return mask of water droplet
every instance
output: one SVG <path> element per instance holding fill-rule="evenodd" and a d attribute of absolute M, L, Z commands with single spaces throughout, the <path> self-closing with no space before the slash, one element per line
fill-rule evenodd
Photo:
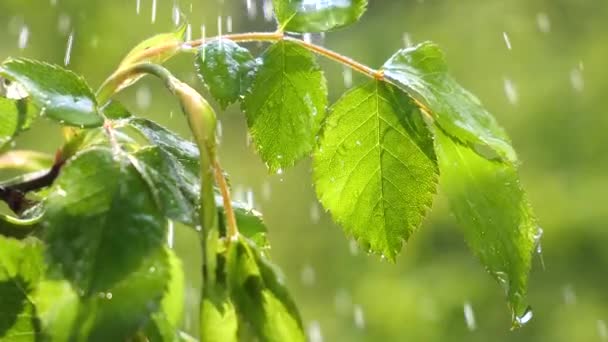
<path fill-rule="evenodd" d="M 71 54 L 74 36 L 74 31 L 72 31 L 69 36 L 68 38 L 66 50 L 64 60 L 64 64 L 65 66 L 69 65 L 71 57 Z"/>
<path fill-rule="evenodd" d="M 151 273 L 155 273 L 156 271 L 156 267 L 152 266 L 149 268 L 149 272 Z"/>
<path fill-rule="evenodd" d="M 229 34 L 230 33 L 233 31 L 233 23 L 232 16 L 227 16 L 226 19 L 226 30 Z"/>
<path fill-rule="evenodd" d="M 273 17 L 273 7 L 272 0 L 264 0 L 263 5 L 263 11 L 264 19 L 267 21 L 272 21 Z"/>
<path fill-rule="evenodd" d="M 352 300 L 350 294 L 344 289 L 339 289 L 336 293 L 334 297 L 334 303 L 335 309 L 338 314 L 346 315 L 350 314 L 352 305 Z"/>
<path fill-rule="evenodd" d="M 174 245 L 174 224 L 172 220 L 168 220 L 167 231 L 167 243 L 168 247 L 172 249 Z"/>
<path fill-rule="evenodd" d="M 110 292 L 109 292 L 105 294 L 105 298 L 109 300 L 111 300 L 113 298 L 113 294 Z"/>
<path fill-rule="evenodd" d="M 262 197 L 263 199 L 267 201 L 270 200 L 271 196 L 271 192 L 272 192 L 270 183 L 267 181 L 265 181 L 262 185 L 262 191 L 261 189 Z"/>
<path fill-rule="evenodd" d="M 156 19 L 157 1 L 158 0 L 152 0 L 152 5 L 151 22 L 154 23 L 155 23 Z"/>
<path fill-rule="evenodd" d="M 604 342 L 608 341 L 608 328 L 605 321 L 603 320 L 597 320 L 597 323 L 596 323 L 598 335 L 599 336 L 601 341 Z"/>
<path fill-rule="evenodd" d="M 310 210 L 310 214 L 311 222 L 315 224 L 319 222 L 320 218 L 320 210 L 318 204 L 315 202 L 314 201 L 311 205 Z"/>
<path fill-rule="evenodd" d="M 524 312 L 524 313 L 520 315 L 514 314 L 514 318 L 513 322 L 515 327 L 521 327 L 527 324 L 533 317 L 533 312 L 529 306 Z"/>
<path fill-rule="evenodd" d="M 540 32 L 545 33 L 549 33 L 551 30 L 551 25 L 550 20 L 547 14 L 543 12 L 541 12 L 537 14 L 536 19 L 537 25 Z"/>
<path fill-rule="evenodd" d="M 192 39 L 192 28 L 191 24 L 187 24 L 185 36 L 185 40 L 187 41 L 191 41 Z"/>
<path fill-rule="evenodd" d="M 359 247 L 357 241 L 353 239 L 352 238 L 349 242 L 349 250 L 351 255 L 355 256 L 359 254 Z"/>
<path fill-rule="evenodd" d="M 69 32 L 71 25 L 71 17 L 67 14 L 63 13 L 59 15 L 58 20 L 58 29 L 59 33 L 63 34 L 67 34 Z"/>
<path fill-rule="evenodd" d="M 57 186 L 56 191 L 57 195 L 58 195 L 62 197 L 66 197 L 67 196 L 67 192 L 59 186 Z"/>
<path fill-rule="evenodd" d="M 245 194 L 246 196 L 246 205 L 248 210 L 250 210 L 254 208 L 254 195 L 252 190 L 251 188 L 247 190 Z"/>
<path fill-rule="evenodd" d="M 359 305 L 355 305 L 354 308 L 353 312 L 354 316 L 354 321 L 357 328 L 362 329 L 365 327 L 365 323 L 364 314 L 362 307 Z"/>
<path fill-rule="evenodd" d="M 472 307 L 470 303 L 469 302 L 465 302 L 463 307 L 464 311 L 464 316 L 467 327 L 470 331 L 472 331 L 476 330 L 476 322 L 474 312 Z"/>
<path fill-rule="evenodd" d="M 223 135 L 223 128 L 222 123 L 219 119 L 217 122 L 216 130 L 216 134 L 219 139 L 221 139 Z"/>
<path fill-rule="evenodd" d="M 564 286 L 562 291 L 563 295 L 564 303 L 567 305 L 572 305 L 576 304 L 577 300 L 576 294 L 572 286 L 572 285 L 569 284 Z"/>
<path fill-rule="evenodd" d="M 255 19 L 257 15 L 257 5 L 256 1 L 252 0 L 246 0 L 246 8 L 247 14 L 249 19 Z"/>
<path fill-rule="evenodd" d="M 506 78 L 504 80 L 504 91 L 508 101 L 513 105 L 517 104 L 518 100 L 518 95 L 517 90 L 514 83 L 510 79 Z"/>
<path fill-rule="evenodd" d="M 311 321 L 308 325 L 307 329 L 307 333 L 309 341 L 310 342 L 323 342 L 323 337 L 320 325 L 318 321 Z"/>
<path fill-rule="evenodd" d="M 141 0 L 136 0 L 136 14 L 139 15 L 140 13 L 141 4 Z"/>
<path fill-rule="evenodd" d="M 541 266 L 542 269 L 545 270 L 545 266 L 544 259 L 542 253 L 542 246 L 541 242 L 544 231 L 541 227 L 537 227 L 537 231 L 533 237 L 536 248 L 536 252 L 538 255 L 540 260 Z"/>
<path fill-rule="evenodd" d="M 282 175 L 284 172 L 282 168 L 278 168 L 280 169 L 277 169 L 276 174 L 278 175 Z"/>
<path fill-rule="evenodd" d="M 506 46 L 508 50 L 512 50 L 512 47 L 509 36 L 508 35 L 506 32 L 503 32 L 503 38 Z"/>
<path fill-rule="evenodd" d="M 413 46 L 413 43 L 412 38 L 410 33 L 406 32 L 404 32 L 403 35 L 403 40 L 405 48 L 408 48 Z"/>
<path fill-rule="evenodd" d="M 348 67 L 344 67 L 342 73 L 344 85 L 346 88 L 350 88 L 352 85 L 352 69 Z"/>
<path fill-rule="evenodd" d="M 18 48 L 22 50 L 26 48 L 28 42 L 29 36 L 29 30 L 27 26 L 22 26 L 22 27 L 19 34 L 18 43 Z"/>
<path fill-rule="evenodd" d="M 302 36 L 303 41 L 310 44 L 312 41 L 312 35 L 309 33 L 304 33 Z"/>
<path fill-rule="evenodd" d="M 172 9 L 172 20 L 175 26 L 179 26 L 181 18 L 181 12 L 178 4 L 175 0 Z"/>
<path fill-rule="evenodd" d="M 316 280 L 316 274 L 314 268 L 310 265 L 306 265 L 302 268 L 300 276 L 303 284 L 303 285 L 308 286 L 312 286 L 315 284 Z"/>
<path fill-rule="evenodd" d="M 149 108 L 151 101 L 151 92 L 148 86 L 142 86 L 137 89 L 136 94 L 136 103 L 139 109 L 145 109 Z"/>
<path fill-rule="evenodd" d="M 581 71 L 582 69 L 580 66 L 579 68 L 575 68 L 571 70 L 570 75 L 570 81 L 572 86 L 575 91 L 582 92 L 584 89 L 584 81 L 583 76 Z"/>

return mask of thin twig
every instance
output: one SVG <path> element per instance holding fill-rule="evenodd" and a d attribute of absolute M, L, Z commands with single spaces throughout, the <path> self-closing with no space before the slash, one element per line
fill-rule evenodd
<path fill-rule="evenodd" d="M 228 185 L 226 179 L 224 175 L 221 167 L 217 159 L 214 162 L 214 168 L 216 184 L 219 188 L 222 196 L 225 216 L 226 220 L 227 228 L 227 233 L 228 241 L 230 241 L 238 236 L 239 232 L 238 229 L 235 215 L 234 210 L 232 206 L 231 198 Z"/>

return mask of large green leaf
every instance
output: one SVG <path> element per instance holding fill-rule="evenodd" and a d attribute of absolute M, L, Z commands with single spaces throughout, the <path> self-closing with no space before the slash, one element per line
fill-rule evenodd
<path fill-rule="evenodd" d="M 0 236 L 0 341 L 33 341 L 39 333 L 39 327 L 36 315 L 36 310 L 30 296 L 43 271 L 41 244 L 33 239 L 21 241 L 11 239 Z"/>
<path fill-rule="evenodd" d="M 426 42 L 417 46 L 400 50 L 387 61 L 383 67 L 384 74 L 387 79 L 409 93 L 427 106 L 430 110 L 434 118 L 442 129 L 461 140 L 475 144 L 485 145 L 491 148 L 502 158 L 514 162 L 518 159 L 505 131 L 500 127 L 493 116 L 485 109 L 477 98 L 457 83 L 448 73 L 447 66 L 443 52 L 435 43 Z"/>
<path fill-rule="evenodd" d="M 161 299 L 173 274 L 171 270 L 166 250 L 161 248 L 145 259 L 135 270 L 103 292 L 98 292 L 91 296 L 80 296 L 68 282 L 59 280 L 46 280 L 41 283 L 35 294 L 36 305 L 43 330 L 46 336 L 55 341 L 124 341 L 133 337 L 153 318 L 153 314 L 161 308 Z"/>
<path fill-rule="evenodd" d="M 20 132 L 28 128 L 36 115 L 31 106 L 28 106 L 27 99 L 22 99 L 16 100 L 0 97 L 0 149 L 13 139 Z"/>
<path fill-rule="evenodd" d="M 325 114 L 327 99 L 326 79 L 311 53 L 293 42 L 282 41 L 273 45 L 262 55 L 262 63 L 254 79 L 253 84 L 245 97 L 243 105 L 252 137 L 262 158 L 267 164 L 271 171 L 293 165 L 296 161 L 310 153 L 315 143 L 315 138 Z"/>
<path fill-rule="evenodd" d="M 430 207 L 436 188 L 438 169 L 431 135 L 416 107 L 407 96 L 394 87 L 378 81 L 373 81 L 365 85 L 350 90 L 333 106 L 325 124 L 319 148 L 314 157 L 314 176 L 317 192 L 321 202 L 343 226 L 345 230 L 372 252 L 380 253 L 393 261 L 403 244 L 420 225 L 426 210 Z"/>
<path fill-rule="evenodd" d="M 46 201 L 47 210 L 43 224 L 45 231 L 45 239 L 48 244 L 48 255 L 51 271 L 68 279 L 87 296 L 105 291 L 126 276 L 137 269 L 146 258 L 162 245 L 164 240 L 166 220 L 158 208 L 148 186 L 128 160 L 120 155 L 114 155 L 109 148 L 96 148 L 81 153 L 67 163 L 58 179 L 56 180 Z"/>
<path fill-rule="evenodd" d="M 196 58 L 196 64 L 198 73 L 202 80 L 208 87 L 211 94 L 220 104 L 224 108 L 228 105 L 237 101 L 245 92 L 251 84 L 256 66 L 256 62 L 254 58 L 248 50 L 229 40 L 218 40 L 202 45 Z"/>
<path fill-rule="evenodd" d="M 319 1 L 301 0 L 273 0 L 273 6 L 279 25 L 282 30 L 296 32 L 320 32 L 327 31 L 346 26 L 355 22 L 361 17 L 366 10 L 368 1 L 366 0 L 323 0 Z"/>
<path fill-rule="evenodd" d="M 464 230 L 467 243 L 486 268 L 504 288 L 514 315 L 514 324 L 518 324 L 528 313 L 526 298 L 528 273 L 531 266 L 531 256 L 538 238 L 539 229 L 527 197 L 520 184 L 517 172 L 511 164 L 489 160 L 478 154 L 472 149 L 451 138 L 440 129 L 436 129 L 436 143 L 442 177 L 441 185 L 448 197 L 451 208 Z"/>
<path fill-rule="evenodd" d="M 26 90 L 34 104 L 41 109 L 41 115 L 45 115 L 63 124 L 82 127 L 95 127 L 103 124 L 103 118 L 99 113 L 95 97 L 92 91 L 82 78 L 74 73 L 58 66 L 22 58 L 20 59 L 7 59 L 0 67 L 0 75 L 18 83 Z"/>
<path fill-rule="evenodd" d="M 230 244 L 227 264 L 228 282 L 234 303 L 240 318 L 246 326 L 250 326 L 257 339 L 263 341 L 305 341 L 300 316 L 294 303 L 285 287 L 278 270 L 266 258 L 255 244 L 244 236 Z"/>

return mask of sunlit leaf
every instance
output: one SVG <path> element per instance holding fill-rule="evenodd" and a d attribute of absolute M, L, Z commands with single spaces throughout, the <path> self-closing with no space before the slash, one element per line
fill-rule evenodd
<path fill-rule="evenodd" d="M 237 101 L 245 92 L 251 84 L 256 66 L 256 62 L 254 58 L 248 50 L 229 40 L 219 40 L 205 44 L 200 48 L 196 58 L 196 64 L 198 73 L 202 80 L 208 87 L 211 94 L 220 104 L 224 108 L 228 105 Z"/>
<path fill-rule="evenodd" d="M 36 310 L 30 296 L 43 271 L 42 254 L 41 244 L 33 239 L 18 241 L 0 236 L 0 341 L 34 341 L 40 332 L 36 316 Z"/>
<path fill-rule="evenodd" d="M 120 69 L 142 62 L 149 62 L 159 64 L 161 64 L 176 54 L 179 50 L 184 40 L 187 27 L 187 24 L 183 24 L 177 29 L 174 32 L 159 34 L 144 40 L 137 45 L 124 57 L 119 66 Z M 142 55 L 148 50 L 162 47 L 163 49 L 162 53 L 152 55 L 143 57 Z"/>
<path fill-rule="evenodd" d="M 87 296 L 105 291 L 127 275 L 136 270 L 139 264 L 163 244 L 166 220 L 159 211 L 147 184 L 126 158 L 114 155 L 107 148 L 95 148 L 79 154 L 64 166 L 59 177 L 55 182 L 46 201 L 45 228 L 45 240 L 48 244 L 48 259 L 52 273 L 66 277 Z"/>
<path fill-rule="evenodd" d="M 22 59 L 7 59 L 0 67 L 0 75 L 18 83 L 26 90 L 36 107 L 41 108 L 41 115 L 45 115 L 63 124 L 82 127 L 91 127 L 100 126 L 103 122 L 103 117 L 99 114 L 95 97 L 92 91 L 82 78 L 74 73 L 58 66 L 32 60 L 20 58 Z"/>
<path fill-rule="evenodd" d="M 539 230 L 528 199 L 519 182 L 519 178 L 514 166 L 498 161 L 491 161 L 476 153 L 473 149 L 458 142 L 444 133 L 441 129 L 436 129 L 436 143 L 441 172 L 441 185 L 448 198 L 453 212 L 463 228 L 468 245 L 486 268 L 503 287 L 514 314 L 514 324 L 517 324 L 517 318 L 525 315 L 528 309 L 526 298 L 528 274 L 531 266 L 531 256 L 538 238 Z"/>
<path fill-rule="evenodd" d="M 280 28 L 286 31 L 299 32 L 320 32 L 327 31 L 346 26 L 358 21 L 366 10 L 368 1 L 366 0 L 321 0 L 317 1 L 305 0 L 273 0 L 273 6 Z"/>
<path fill-rule="evenodd" d="M 272 172 L 293 165 L 296 161 L 310 153 L 315 145 L 315 138 L 325 114 L 327 99 L 326 79 L 311 53 L 294 43 L 284 41 L 272 45 L 262 56 L 262 64 L 255 76 L 252 86 L 245 97 L 243 105 L 252 137 L 259 153 Z"/>
<path fill-rule="evenodd" d="M 257 338 L 262 341 L 305 341 L 301 320 L 295 304 L 289 295 L 279 272 L 266 258 L 259 249 L 251 240 L 242 237 L 230 246 L 227 263 L 228 281 L 233 300 L 239 316 L 244 323 L 250 326 Z"/>
<path fill-rule="evenodd" d="M 0 97 L 0 149 L 2 148 L 22 131 L 28 128 L 33 120 L 37 115 L 31 106 L 28 105 L 28 99 L 22 99 L 16 100 Z"/>
<path fill-rule="evenodd" d="M 393 261 L 403 244 L 420 225 L 426 211 L 430 206 L 436 190 L 438 168 L 431 135 L 416 107 L 406 95 L 394 87 L 378 81 L 373 81 L 365 85 L 350 90 L 333 106 L 326 121 L 318 150 L 314 156 L 314 176 L 316 188 L 321 202 L 346 231 L 371 251 L 382 254 Z"/>
<path fill-rule="evenodd" d="M 433 117 L 442 129 L 461 140 L 475 144 L 485 145 L 491 148 L 502 158 L 514 162 L 518 159 L 505 131 L 500 127 L 493 116 L 485 109 L 477 98 L 457 83 L 448 73 L 447 66 L 443 52 L 435 43 L 426 42 L 414 47 L 401 50 L 391 57 L 383 67 L 385 77 L 390 81 L 411 94 L 427 106 L 432 113 Z"/>
<path fill-rule="evenodd" d="M 201 341 L 215 341 L 238 342 L 238 318 L 232 301 L 227 290 L 215 286 L 204 290 L 204 296 L 201 311 Z"/>

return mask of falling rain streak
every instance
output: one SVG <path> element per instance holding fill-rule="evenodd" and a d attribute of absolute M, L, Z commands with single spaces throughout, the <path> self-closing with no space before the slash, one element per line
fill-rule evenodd
<path fill-rule="evenodd" d="M 323 337 L 320 325 L 318 321 L 311 321 L 308 325 L 307 329 L 307 333 L 309 342 L 323 342 Z"/>
<path fill-rule="evenodd" d="M 158 0 L 152 0 L 152 7 L 151 22 L 154 23 L 155 23 L 156 19 L 157 1 Z"/>
<path fill-rule="evenodd" d="M 472 306 L 469 302 L 465 302 L 463 307 L 465 322 L 469 330 L 472 331 L 476 330 L 476 321 L 474 313 Z"/>
<path fill-rule="evenodd" d="M 509 103 L 513 105 L 517 104 L 519 99 L 518 93 L 515 85 L 511 79 L 505 78 L 503 82 L 504 90 L 506 96 Z"/>
<path fill-rule="evenodd" d="M 64 60 L 64 65 L 67 66 L 70 64 L 71 55 L 73 43 L 74 35 L 74 31 L 72 31 L 69 36 L 67 41 L 67 45 Z"/>
<path fill-rule="evenodd" d="M 29 30 L 27 26 L 22 26 L 22 27 L 19 34 L 18 43 L 18 48 L 22 50 L 26 48 L 28 42 L 29 36 Z"/>
<path fill-rule="evenodd" d="M 508 50 L 512 50 L 512 47 L 510 39 L 507 33 L 505 32 L 503 32 L 503 38 L 506 46 Z"/>

